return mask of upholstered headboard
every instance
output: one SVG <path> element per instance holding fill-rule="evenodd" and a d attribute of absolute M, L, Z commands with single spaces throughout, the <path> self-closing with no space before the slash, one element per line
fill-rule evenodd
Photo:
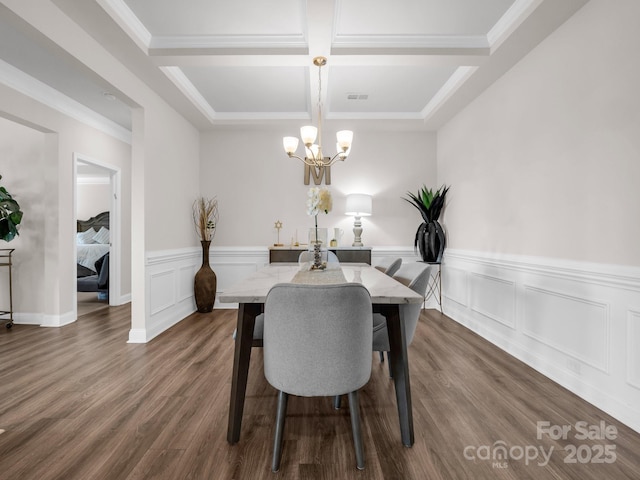
<path fill-rule="evenodd" d="M 93 227 L 98 232 L 102 226 L 109 229 L 109 212 L 103 212 L 99 214 L 86 220 L 77 220 L 77 232 L 83 232 Z"/>

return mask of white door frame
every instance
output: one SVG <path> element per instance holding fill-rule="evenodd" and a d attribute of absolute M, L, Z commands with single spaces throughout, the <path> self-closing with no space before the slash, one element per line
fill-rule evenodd
<path fill-rule="evenodd" d="M 109 305 L 114 306 L 122 304 L 121 285 L 121 228 L 121 168 L 102 161 L 79 153 L 73 152 L 73 199 L 74 225 L 77 220 L 77 174 L 78 162 L 91 164 L 103 168 L 109 172 L 110 182 L 110 251 L 109 274 Z M 76 279 L 74 275 L 73 298 L 74 315 L 77 320 L 77 290 Z M 73 254 L 74 263 L 77 257 L 77 246 L 74 241 Z M 78 269 L 74 265 L 73 270 Z"/>

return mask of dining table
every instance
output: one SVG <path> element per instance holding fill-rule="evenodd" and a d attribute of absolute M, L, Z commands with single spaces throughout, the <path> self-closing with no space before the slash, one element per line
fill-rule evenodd
<path fill-rule="evenodd" d="M 256 317 L 264 311 L 264 305 L 267 294 L 274 285 L 282 283 L 325 284 L 340 283 L 360 283 L 370 292 L 373 312 L 382 314 L 386 318 L 390 349 L 389 360 L 394 384 L 400 427 L 400 434 L 403 445 L 412 446 L 414 442 L 414 436 L 409 368 L 406 339 L 403 323 L 399 314 L 400 305 L 411 303 L 423 303 L 424 297 L 369 264 L 328 263 L 325 270 L 310 270 L 309 263 L 297 264 L 288 264 L 278 263 L 265 266 L 233 286 L 224 289 L 218 296 L 220 303 L 237 303 L 238 307 L 228 421 L 227 442 L 235 445 L 240 439 L 241 427 L 252 347 L 260 344 L 254 343 L 253 335 Z"/>

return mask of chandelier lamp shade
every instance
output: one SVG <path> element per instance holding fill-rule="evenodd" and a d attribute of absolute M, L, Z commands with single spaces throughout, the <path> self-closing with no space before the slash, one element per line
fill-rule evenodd
<path fill-rule="evenodd" d="M 321 70 L 322 66 L 326 65 L 327 59 L 324 57 L 314 57 L 313 62 L 318 68 L 319 84 L 318 93 L 318 119 L 317 126 L 303 126 L 300 130 L 300 136 L 305 149 L 305 156 L 303 157 L 296 155 L 299 143 L 298 137 L 283 137 L 283 146 L 285 151 L 290 158 L 297 158 L 309 166 L 318 168 L 330 166 L 337 161 L 342 161 L 346 159 L 350 152 L 353 138 L 353 132 L 348 130 L 338 131 L 336 135 L 337 141 L 336 147 L 337 153 L 332 157 L 325 157 L 322 148 L 322 116 L 321 93 Z"/>

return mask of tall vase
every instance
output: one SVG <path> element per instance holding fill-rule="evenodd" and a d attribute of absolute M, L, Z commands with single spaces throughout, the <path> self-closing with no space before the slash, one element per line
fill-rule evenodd
<path fill-rule="evenodd" d="M 202 249 L 202 265 L 196 274 L 194 280 L 194 288 L 195 300 L 198 312 L 203 313 L 211 312 L 215 301 L 217 282 L 217 278 L 215 273 L 211 268 L 209 264 L 209 250 L 211 241 L 201 241 Z"/>

